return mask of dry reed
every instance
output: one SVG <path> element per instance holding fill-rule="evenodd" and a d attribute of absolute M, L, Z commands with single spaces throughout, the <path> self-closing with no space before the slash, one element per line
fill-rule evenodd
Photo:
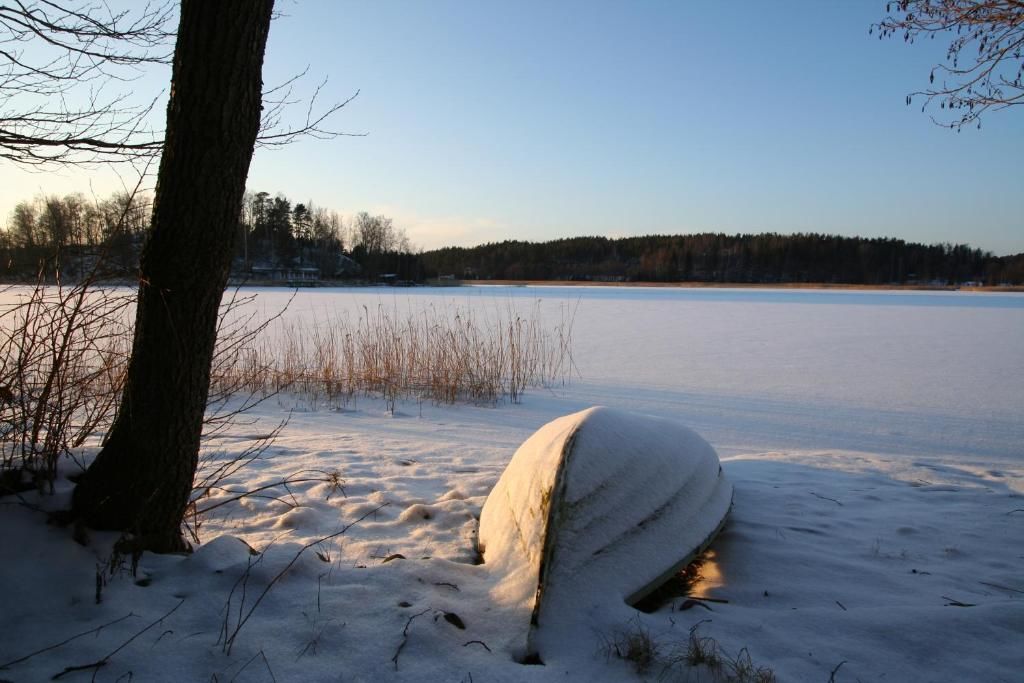
<path fill-rule="evenodd" d="M 365 306 L 355 318 L 338 315 L 324 322 L 295 324 L 280 321 L 236 362 L 214 376 L 214 386 L 237 386 L 243 379 L 247 388 L 270 392 L 287 390 L 309 399 L 344 405 L 359 395 L 382 396 L 393 411 L 397 399 L 451 403 L 462 401 L 492 405 L 503 399 L 518 402 L 526 388 L 566 381 L 574 369 L 572 354 L 572 314 L 564 310 L 558 325 L 544 327 L 538 305 L 526 316 L 510 307 L 489 319 L 467 310 L 428 308 L 404 316 L 380 304 L 374 309 Z"/>

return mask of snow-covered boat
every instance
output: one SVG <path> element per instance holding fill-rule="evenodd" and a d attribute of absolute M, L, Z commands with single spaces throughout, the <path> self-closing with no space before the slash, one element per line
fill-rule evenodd
<path fill-rule="evenodd" d="M 556 634 L 580 629 L 612 604 L 633 604 L 664 583 L 706 547 L 722 527 L 732 502 L 732 487 L 723 476 L 716 451 L 696 433 L 672 421 L 597 407 L 556 419 L 541 428 L 520 446 L 484 504 L 480 519 L 478 543 L 485 564 L 496 578 L 492 597 L 516 623 L 507 625 L 514 631 L 510 646 L 521 655 L 546 654 L 561 638 Z"/>

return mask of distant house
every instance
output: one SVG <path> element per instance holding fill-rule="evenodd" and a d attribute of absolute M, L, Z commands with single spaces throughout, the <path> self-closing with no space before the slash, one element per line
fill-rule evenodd
<path fill-rule="evenodd" d="M 334 276 L 337 277 L 352 277 L 358 275 L 362 269 L 359 263 L 347 255 L 342 254 L 338 256 L 338 261 Z"/>
<path fill-rule="evenodd" d="M 296 266 L 266 265 L 251 265 L 250 273 L 254 279 L 294 284 L 307 285 L 319 282 L 320 278 L 320 269 L 314 266 Z"/>
<path fill-rule="evenodd" d="M 288 263 L 275 263 L 269 260 L 252 262 L 249 266 L 237 259 L 233 267 L 233 281 L 253 281 L 286 284 L 294 286 L 314 286 L 323 282 L 323 278 L 332 279 L 350 278 L 358 276 L 362 270 L 360 264 L 348 256 L 339 253 L 321 259 L 321 267 L 311 265 L 312 259 L 308 257 L 301 260 L 297 258 Z"/>

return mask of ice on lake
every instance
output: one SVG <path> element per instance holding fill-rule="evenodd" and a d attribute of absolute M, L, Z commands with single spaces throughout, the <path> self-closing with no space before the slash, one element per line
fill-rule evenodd
<path fill-rule="evenodd" d="M 364 307 L 384 306 L 404 314 L 432 307 L 438 310 L 467 309 L 485 317 L 513 309 L 527 313 L 537 306 L 548 323 L 573 318 L 574 361 L 578 370 L 568 387 L 556 391 L 585 405 L 606 404 L 685 419 L 726 453 L 733 449 L 801 447 L 882 450 L 906 453 L 937 453 L 1019 459 L 1024 436 L 1024 294 L 961 292 L 610 287 L 480 287 L 395 289 L 326 289 L 304 292 L 292 303 L 289 317 L 323 321 L 343 311 L 355 315 Z M 269 312 L 289 297 L 278 289 L 261 292 L 261 303 Z"/>

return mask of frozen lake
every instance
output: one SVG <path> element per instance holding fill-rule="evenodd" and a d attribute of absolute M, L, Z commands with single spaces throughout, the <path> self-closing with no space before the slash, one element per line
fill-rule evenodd
<path fill-rule="evenodd" d="M 707 436 L 723 454 L 761 449 L 837 449 L 909 455 L 928 454 L 955 455 L 978 462 L 1024 457 L 1024 294 L 960 292 L 604 287 L 484 287 L 394 289 L 390 288 L 302 290 L 291 304 L 287 317 L 322 323 L 337 315 L 357 315 L 364 307 L 387 306 L 403 314 L 431 307 L 439 310 L 468 309 L 478 316 L 498 315 L 511 307 L 526 314 L 538 306 L 545 323 L 555 324 L 565 316 L 573 316 L 574 360 L 579 374 L 556 393 L 581 405 L 603 404 L 677 417 Z M 268 311 L 279 309 L 291 294 L 279 289 L 261 289 L 258 301 Z"/>
<path fill-rule="evenodd" d="M 530 317 L 537 313 L 549 328 L 572 318 L 574 373 L 569 384 L 550 388 L 572 408 L 606 405 L 681 419 L 704 435 L 724 454 L 787 449 L 861 451 L 899 455 L 949 455 L 978 464 L 1024 460 L 1024 294 L 1011 293 L 714 288 L 506 286 L 428 288 L 320 288 L 295 291 L 279 288 L 244 288 L 241 296 L 253 295 L 263 315 L 275 314 L 288 304 L 284 319 L 302 326 L 329 325 L 339 318 L 355 318 L 383 307 L 403 316 L 469 313 L 481 320 L 507 319 L 511 311 Z M 5 289 L 0 300 L 10 303 L 23 288 Z M 545 393 L 533 389 L 526 399 Z"/>

